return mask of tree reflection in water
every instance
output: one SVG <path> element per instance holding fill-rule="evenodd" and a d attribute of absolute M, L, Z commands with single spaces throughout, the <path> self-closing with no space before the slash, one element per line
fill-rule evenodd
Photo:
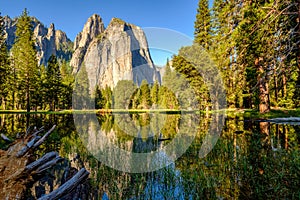
<path fill-rule="evenodd" d="M 115 170 L 98 161 L 88 150 L 81 138 L 76 132 L 72 115 L 35 115 L 30 118 L 30 124 L 39 127 L 43 125 L 47 128 L 54 124 L 58 125 L 56 131 L 40 149 L 37 156 L 53 150 L 58 151 L 61 155 L 72 161 L 72 167 L 79 168 L 82 164 L 91 172 L 90 179 L 91 184 L 90 193 L 91 199 L 98 199 L 104 197 L 111 199 L 212 199 L 218 198 L 255 199 L 269 198 L 290 199 L 299 197 L 300 173 L 299 139 L 300 125 L 272 124 L 265 122 L 259 122 L 238 116 L 231 116 L 227 117 L 221 136 L 211 152 L 201 159 L 200 150 L 208 130 L 213 119 L 200 116 L 199 122 L 195 127 L 196 134 L 191 145 L 180 158 L 166 167 L 157 171 L 146 173 L 128 173 Z M 98 121 L 104 134 L 109 137 L 111 142 L 128 151 L 141 152 L 150 152 L 165 147 L 175 138 L 179 131 L 181 115 L 163 115 L 159 116 L 135 115 L 128 115 L 129 118 L 123 118 L 121 122 L 117 115 L 103 115 L 98 117 Z M 17 133 L 25 131 L 26 118 L 22 115 L 0 114 L 0 131 L 12 139 L 17 138 Z M 54 189 L 58 178 L 51 181 L 53 185 L 47 187 L 47 181 L 36 185 Z M 57 170 L 48 173 L 58 176 L 61 171 Z M 1 139 L 0 146 L 5 149 L 5 144 Z M 158 137 L 170 139 L 161 142 Z M 128 136 L 129 129 L 133 134 Z M 169 155 L 168 151 L 167 153 L 161 157 Z M 183 132 L 185 127 L 180 127 Z M 128 124 L 131 120 L 132 125 Z"/>

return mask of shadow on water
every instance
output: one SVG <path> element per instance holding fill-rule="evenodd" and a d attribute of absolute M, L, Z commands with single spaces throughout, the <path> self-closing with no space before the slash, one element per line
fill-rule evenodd
<path fill-rule="evenodd" d="M 45 145 L 41 146 L 40 150 L 36 152 L 37 156 L 53 150 L 58 151 L 60 155 L 70 160 L 72 167 L 77 168 L 84 166 L 91 172 L 90 181 L 93 188 L 89 188 L 92 199 L 214 199 L 218 198 L 225 199 L 229 198 L 242 199 L 288 199 L 299 198 L 300 173 L 299 138 L 300 125 L 276 124 L 265 122 L 259 122 L 241 117 L 227 117 L 221 135 L 213 149 L 206 157 L 202 158 L 199 152 L 212 122 L 212 117 L 199 116 L 197 124 L 193 124 L 194 120 L 188 121 L 189 126 L 194 127 L 195 135 L 191 144 L 182 156 L 166 167 L 156 171 L 144 173 L 128 173 L 112 169 L 96 159 L 89 149 L 101 146 L 101 136 L 90 134 L 91 127 L 88 123 L 84 128 L 87 133 L 84 137 L 89 143 L 85 142 L 75 129 L 73 115 L 46 115 L 40 114 L 27 116 L 20 114 L 0 114 L 0 132 L 12 139 L 22 136 L 26 130 L 27 125 L 40 127 L 45 126 L 46 130 L 54 124 L 59 125 Z M 176 114 L 171 115 L 163 114 L 134 114 L 123 117 L 110 114 L 98 116 L 98 122 L 104 135 L 110 142 L 127 151 L 138 152 L 154 152 L 168 146 L 180 131 L 190 134 L 188 127 L 180 127 L 183 116 Z M 51 171 L 44 181 L 37 183 L 29 189 L 29 193 L 34 194 L 41 191 L 49 192 L 58 185 L 63 176 L 61 169 L 65 163 L 61 163 L 58 167 Z M 0 141 L 1 148 L 7 148 L 7 143 Z M 135 166 L 140 163 L 130 163 Z"/>

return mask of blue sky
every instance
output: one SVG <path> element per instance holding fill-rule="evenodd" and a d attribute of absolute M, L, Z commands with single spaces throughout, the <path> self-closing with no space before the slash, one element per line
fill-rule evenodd
<path fill-rule="evenodd" d="M 15 17 L 20 15 L 24 8 L 28 9 L 30 15 L 38 18 L 47 28 L 51 22 L 55 24 L 56 29 L 60 29 L 67 33 L 68 36 L 72 41 L 82 29 L 87 19 L 93 14 L 99 14 L 103 20 L 106 27 L 111 19 L 111 18 L 116 17 L 120 18 L 127 22 L 134 24 L 143 28 L 146 27 L 155 27 L 171 29 L 192 39 L 193 37 L 195 16 L 198 2 L 197 0 L 85 0 L 59 0 L 7 0 L 0 0 L 0 11 L 2 16 L 7 15 L 11 17 Z M 162 51 L 158 51 L 156 52 L 152 52 L 152 57 L 157 64 L 163 64 L 165 57 L 169 57 L 167 53 L 162 53 Z M 164 56 L 158 56 L 163 54 Z"/>

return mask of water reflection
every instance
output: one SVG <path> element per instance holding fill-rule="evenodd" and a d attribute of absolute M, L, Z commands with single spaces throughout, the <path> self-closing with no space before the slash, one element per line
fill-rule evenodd
<path fill-rule="evenodd" d="M 156 116 L 138 115 L 129 115 L 123 118 L 117 115 L 103 115 L 98 117 L 96 122 L 100 126 L 102 135 L 93 133 L 96 124 L 91 123 L 85 125 L 86 134 L 80 135 L 76 132 L 72 115 L 33 115 L 30 119 L 30 124 L 38 127 L 43 126 L 47 127 L 57 124 L 57 130 L 41 148 L 37 154 L 42 154 L 49 151 L 56 150 L 62 156 L 71 159 L 72 167 L 77 168 L 84 166 L 91 172 L 90 179 L 93 188 L 90 188 L 90 199 L 101 199 L 105 197 L 109 199 L 213 199 L 220 198 L 225 199 L 229 198 L 242 199 L 291 199 L 299 197 L 300 174 L 299 137 L 300 129 L 299 125 L 277 124 L 256 121 L 238 116 L 231 116 L 226 119 L 221 136 L 211 152 L 205 157 L 201 157 L 201 149 L 213 121 L 218 118 L 201 116 L 197 118 L 190 116 L 185 117 L 181 115 L 160 115 Z M 120 159 L 111 149 L 107 149 L 103 141 L 104 136 L 113 144 L 124 150 L 139 153 L 148 153 L 163 149 L 177 137 L 181 130 L 183 139 L 192 139 L 191 145 L 177 161 L 169 160 L 169 166 L 156 171 L 138 174 L 119 171 L 113 169 L 100 162 L 90 153 L 90 149 L 103 149 L 116 159 Z M 22 115 L 2 115 L 0 117 L 0 132 L 5 134 L 12 139 L 26 131 L 26 118 Z M 156 158 L 168 160 L 172 153 L 165 150 Z M 140 165 L 132 160 L 127 165 Z M 193 127 L 195 135 L 189 132 L 189 127 Z M 51 181 L 55 184 L 49 188 L 54 187 L 59 179 Z M 57 171 L 49 173 L 59 175 L 61 171 Z M 132 135 L 127 134 L 129 130 L 135 133 Z M 4 147 L 2 139 L 0 144 Z M 219 130 L 216 126 L 213 130 Z M 177 143 L 179 148 L 181 143 Z"/>
<path fill-rule="evenodd" d="M 196 115 L 176 115 L 154 114 L 150 118 L 148 113 L 142 114 L 113 114 L 114 124 L 113 128 L 108 132 L 106 127 L 102 127 L 95 115 L 91 114 L 78 114 L 74 115 L 74 120 L 76 128 L 83 142 L 89 151 L 100 161 L 108 166 L 121 171 L 135 173 L 151 172 L 160 169 L 169 165 L 182 155 L 190 145 L 195 137 L 200 118 Z M 156 119 L 164 118 L 159 115 L 165 115 L 166 120 L 163 122 Z M 166 141 L 166 145 L 161 146 L 162 141 Z"/>

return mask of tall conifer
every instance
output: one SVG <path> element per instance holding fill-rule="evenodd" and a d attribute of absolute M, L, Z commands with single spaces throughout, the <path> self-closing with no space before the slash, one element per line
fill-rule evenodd
<path fill-rule="evenodd" d="M 35 43 L 33 39 L 33 28 L 31 23 L 31 19 L 28 15 L 26 8 L 18 19 L 17 24 L 16 35 L 16 39 L 14 44 L 12 48 L 13 64 L 16 71 L 18 81 L 17 85 L 18 85 L 19 100 L 20 99 L 22 103 L 23 95 L 25 96 L 24 102 L 25 100 L 26 108 L 27 112 L 29 112 L 31 108 L 30 102 L 31 104 L 32 99 L 38 92 L 38 68 L 37 57 L 36 59 L 37 52 L 35 48 Z"/>

